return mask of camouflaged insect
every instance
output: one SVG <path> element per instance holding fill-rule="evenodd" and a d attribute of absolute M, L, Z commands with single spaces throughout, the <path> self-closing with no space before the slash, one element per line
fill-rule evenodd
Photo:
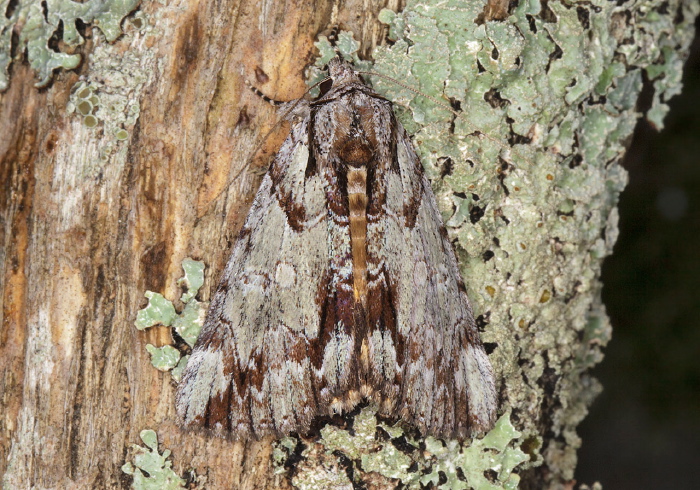
<path fill-rule="evenodd" d="M 349 411 L 364 399 L 378 403 L 380 415 L 400 418 L 430 435 L 461 438 L 490 429 L 496 416 L 496 395 L 491 365 L 481 343 L 451 243 L 447 235 L 430 186 L 406 132 L 396 120 L 390 103 L 367 86 L 349 64 L 336 58 L 328 64 L 332 87 L 315 101 L 300 101 L 293 113 L 292 129 L 263 181 L 215 293 L 200 336 L 194 348 L 177 393 L 177 410 L 183 427 L 211 429 L 214 433 L 240 439 L 308 432 L 315 417 Z"/>

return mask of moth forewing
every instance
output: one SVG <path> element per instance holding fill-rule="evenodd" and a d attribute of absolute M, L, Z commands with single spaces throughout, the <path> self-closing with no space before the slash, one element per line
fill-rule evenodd
<path fill-rule="evenodd" d="M 334 58 L 328 65 L 333 87 L 313 102 L 299 101 L 292 128 L 263 181 L 230 258 L 178 390 L 177 409 L 183 426 L 205 428 L 240 439 L 308 432 L 314 418 L 352 409 L 364 398 L 377 402 L 381 416 L 402 418 L 428 435 L 462 438 L 491 428 L 496 416 L 496 395 L 493 373 L 477 331 L 453 249 L 442 222 L 431 188 L 408 136 L 395 119 L 390 103 L 372 91 L 346 62 Z"/>

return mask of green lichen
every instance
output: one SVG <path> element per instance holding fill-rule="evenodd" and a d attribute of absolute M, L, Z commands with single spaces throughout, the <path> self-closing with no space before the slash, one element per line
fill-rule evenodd
<path fill-rule="evenodd" d="M 78 46 L 84 44 L 84 40 L 76 28 L 76 21 L 80 20 L 86 25 L 98 28 L 108 42 L 113 42 L 122 34 L 121 23 L 125 17 L 137 7 L 141 0 L 87 0 L 80 2 L 69 0 L 19 0 L 11 5 L 9 0 L 2 2 L 3 14 L 0 19 L 0 91 L 5 90 L 9 84 L 8 75 L 8 67 L 12 61 L 11 54 L 12 32 L 19 32 L 19 46 L 15 47 L 15 52 L 22 54 L 26 46 L 27 57 L 31 67 L 36 71 L 38 80 L 36 87 L 42 87 L 48 84 L 55 69 L 59 68 L 70 69 L 77 67 L 81 60 L 81 55 L 69 53 Z M 62 51 L 58 51 L 49 46 L 50 40 L 61 32 Z"/>
<path fill-rule="evenodd" d="M 178 280 L 178 285 L 185 289 L 180 299 L 183 303 L 187 303 L 196 296 L 204 281 L 204 266 L 203 262 L 187 258 L 183 261 L 182 266 L 185 274 L 182 278 Z"/>
<path fill-rule="evenodd" d="M 388 444 L 382 446 L 378 451 L 363 455 L 361 460 L 363 470 L 369 472 L 375 472 L 389 479 L 405 480 L 412 462 L 411 458 L 392 445 Z"/>
<path fill-rule="evenodd" d="M 137 317 L 135 324 L 137 329 L 142 330 L 157 325 L 170 326 L 177 315 L 172 302 L 164 298 L 161 294 L 150 291 L 146 291 L 145 296 L 148 300 L 148 305 L 137 312 Z"/>
<path fill-rule="evenodd" d="M 461 445 L 456 441 L 441 441 L 433 438 L 419 439 L 404 430 L 400 425 L 391 426 L 377 420 L 375 407 L 364 407 L 352 420 L 352 431 L 332 425 L 324 426 L 319 440 L 306 446 L 301 453 L 301 463 L 296 463 L 292 483 L 300 489 L 328 488 L 318 485 L 318 475 L 323 474 L 324 483 L 348 478 L 344 468 L 352 464 L 354 481 L 347 483 L 364 484 L 370 481 L 379 486 L 394 487 L 399 483 L 409 489 L 427 488 L 490 490 L 516 488 L 520 478 L 513 472 L 530 464 L 532 458 L 514 443 L 522 434 L 515 429 L 510 422 L 510 413 L 505 413 L 498 421 L 493 429 L 481 439 L 475 439 L 468 445 Z M 282 468 L 286 459 L 298 450 L 299 441 L 294 438 L 287 438 L 276 445 L 273 456 L 278 468 Z M 488 471 L 495 475 L 492 479 L 486 477 Z"/>
<path fill-rule="evenodd" d="M 134 477 L 131 488 L 138 490 L 171 490 L 185 488 L 185 480 L 179 477 L 172 469 L 172 462 L 168 460 L 171 451 L 166 449 L 161 455 L 158 451 L 158 443 L 156 431 L 151 430 L 144 430 L 140 432 L 140 437 L 146 447 L 132 444 L 133 456 L 133 463 L 128 461 L 122 467 L 123 472 Z"/>
<path fill-rule="evenodd" d="M 162 371 L 169 371 L 175 368 L 179 363 L 181 359 L 180 352 L 175 348 L 169 345 L 167 345 L 160 347 L 156 347 L 151 344 L 147 344 L 146 349 L 151 355 L 151 362 L 153 366 Z"/>
<path fill-rule="evenodd" d="M 182 313 L 175 318 L 172 325 L 175 330 L 191 348 L 193 347 L 200 332 L 203 324 L 204 317 L 206 310 L 201 304 L 195 300 L 190 300 L 186 305 Z"/>
<path fill-rule="evenodd" d="M 529 465 L 547 463 L 547 481 L 562 483 L 572 479 L 579 439 L 575 431 L 600 387 L 587 371 L 602 359 L 602 348 L 610 339 L 611 327 L 600 298 L 600 271 L 603 258 L 611 253 L 618 233 L 616 203 L 628 177 L 619 162 L 639 116 L 637 102 L 646 77 L 654 87 L 652 106 L 644 115 L 660 129 L 669 98 L 679 92 L 682 63 L 694 34 L 693 22 L 700 9 L 695 0 L 633 0 L 622 5 L 602 0 L 575 4 L 532 0 L 512 3 L 508 18 L 494 22 L 483 17 L 484 2 L 425 2 L 409 0 L 403 12 L 381 11 L 380 20 L 387 23 L 393 44 L 375 49 L 373 71 L 384 76 L 369 77 L 376 90 L 393 102 L 399 119 L 410 134 L 432 184 L 449 233 L 454 240 L 477 321 L 485 326 L 481 340 L 494 347 L 490 357 L 498 376 L 502 408 L 518 407 L 518 446 L 528 446 Z M 323 38 L 319 44 L 322 67 L 332 50 Z M 547 433 L 540 436 L 542 416 L 547 416 Z M 356 46 L 343 56 L 354 61 Z M 390 77 L 411 88 L 406 88 L 385 77 Z"/>
<path fill-rule="evenodd" d="M 293 437 L 284 437 L 274 443 L 272 455 L 272 459 L 274 471 L 275 474 L 282 474 L 287 471 L 284 466 L 286 462 L 297 447 L 298 443 L 297 439 Z"/>
<path fill-rule="evenodd" d="M 203 262 L 186 258 L 182 264 L 185 275 L 178 280 L 178 285 L 184 289 L 180 299 L 185 305 L 181 312 L 177 313 L 173 303 L 158 293 L 148 291 L 144 294 L 149 301 L 146 307 L 138 311 L 135 325 L 137 329 L 142 330 L 158 325 L 170 327 L 192 348 L 201 329 L 208 304 L 197 301 L 195 297 L 203 282 L 204 268 Z M 187 356 L 182 357 L 180 351 L 169 345 L 157 347 L 147 343 L 146 348 L 151 355 L 151 363 L 158 369 L 162 371 L 170 371 L 175 380 L 179 380 L 186 364 Z"/>
<path fill-rule="evenodd" d="M 139 50 L 129 50 L 116 56 L 114 45 L 97 43 L 89 58 L 90 69 L 86 76 L 74 85 L 66 109 L 69 114 L 74 113 L 82 117 L 86 128 L 103 128 L 103 133 L 110 141 L 101 149 L 105 160 L 112 154 L 116 143 L 128 140 L 130 130 L 135 124 L 140 114 L 140 97 L 142 89 L 149 79 L 150 73 L 148 64 L 143 62 L 144 52 Z M 137 36 L 143 34 L 128 26 L 128 34 Z M 140 12 L 138 17 L 130 21 L 132 26 L 137 18 L 141 23 L 146 22 Z M 144 29 L 145 34 L 151 31 Z"/>
<path fill-rule="evenodd" d="M 105 172 L 120 172 L 124 168 L 129 150 L 130 138 L 140 114 L 140 101 L 144 89 L 159 73 L 158 64 L 164 61 L 156 56 L 155 48 L 149 48 L 155 39 L 164 34 L 156 27 L 162 17 L 170 15 L 171 6 L 160 6 L 148 20 L 142 12 L 137 12 L 121 23 L 125 34 L 112 44 L 99 34 L 92 37 L 92 50 L 83 61 L 84 67 L 79 81 L 74 84 L 65 110 L 81 123 L 73 129 L 73 146 L 84 149 L 83 157 L 73 162 L 72 177 L 80 180 L 93 182 L 102 178 Z"/>
<path fill-rule="evenodd" d="M 321 436 L 323 443 L 327 450 L 332 451 L 339 450 L 344 452 L 351 459 L 358 459 L 363 454 L 370 452 L 370 448 L 376 447 L 375 433 L 377 424 L 376 414 L 376 410 L 371 408 L 365 408 L 353 419 L 353 429 L 352 434 L 348 431 L 332 425 L 325 426 L 321 431 Z"/>
<path fill-rule="evenodd" d="M 510 421 L 510 412 L 507 412 L 499 419 L 494 427 L 483 439 L 475 441 L 455 458 L 455 465 L 462 469 L 467 480 L 476 490 L 501 488 L 514 489 L 518 487 L 519 476 L 512 472 L 517 466 L 530 460 L 530 456 L 517 447 L 510 447 L 509 444 L 520 438 L 522 434 L 513 427 Z M 451 475 L 454 467 L 450 460 L 454 454 L 448 450 L 444 454 L 448 459 L 442 462 L 442 470 L 448 475 L 448 479 L 458 480 L 456 474 Z M 486 470 L 494 470 L 497 474 L 497 480 L 496 484 L 489 481 L 485 476 Z M 496 451 L 495 457 L 490 449 Z"/>
<path fill-rule="evenodd" d="M 83 118 L 83 124 L 88 128 L 95 128 L 98 124 L 98 119 L 94 116 L 92 115 L 88 115 Z"/>
<path fill-rule="evenodd" d="M 184 370 L 185 369 L 190 356 L 187 355 L 180 358 L 176 366 L 172 369 L 171 374 L 172 378 L 177 382 L 181 380 Z"/>

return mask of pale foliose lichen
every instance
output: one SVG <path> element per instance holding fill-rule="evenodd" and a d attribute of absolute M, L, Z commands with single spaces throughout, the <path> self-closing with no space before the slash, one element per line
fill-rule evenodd
<path fill-rule="evenodd" d="M 187 304 L 194 298 L 204 282 L 204 266 L 202 262 L 189 259 L 185 259 L 182 264 L 184 276 L 177 281 L 178 286 L 182 287 L 184 291 L 180 298 L 180 301 Z"/>
<path fill-rule="evenodd" d="M 321 431 L 320 438 L 311 442 L 289 437 L 277 442 L 273 454 L 273 459 L 279 471 L 283 471 L 289 460 L 294 461 L 290 476 L 292 484 L 300 490 L 343 487 L 354 488 L 353 483 L 371 484 L 378 488 L 388 488 L 400 484 L 409 489 L 429 488 L 490 490 L 505 489 L 516 489 L 520 479 L 513 469 L 532 466 L 532 456 L 521 449 L 515 442 L 521 435 L 510 423 L 510 412 L 504 413 L 490 432 L 483 437 L 463 446 L 456 441 L 441 441 L 431 437 L 420 439 L 400 426 L 377 420 L 376 409 L 368 405 L 352 417 L 352 428 L 340 428 L 334 425 L 326 425 Z"/>
<path fill-rule="evenodd" d="M 23 54 L 26 50 L 28 60 L 38 77 L 37 87 L 42 87 L 48 84 L 55 68 L 73 69 L 78 66 L 81 60 L 81 55 L 72 53 L 75 48 L 85 42 L 78 28 L 80 22 L 84 25 L 99 28 L 107 42 L 114 42 L 122 33 L 121 24 L 124 18 L 138 6 L 141 0 L 86 0 L 79 2 L 68 0 L 7 0 L 2 2 L 2 11 L 4 15 L 0 16 L 0 92 L 8 87 L 8 68 L 12 60 L 12 52 Z M 18 33 L 18 46 L 12 46 L 13 32 Z"/>
<path fill-rule="evenodd" d="M 91 69 L 72 88 L 70 99 L 66 109 L 69 114 L 75 114 L 82 118 L 83 125 L 88 128 L 101 128 L 104 142 L 100 145 L 100 159 L 103 163 L 108 161 L 111 155 L 119 150 L 124 151 L 126 147 L 118 143 L 129 139 L 130 132 L 136 123 L 140 114 L 140 99 L 144 86 L 149 82 L 152 70 L 148 63 L 144 63 L 145 50 L 127 50 L 123 52 L 123 48 L 95 40 L 95 47 L 88 57 Z M 139 37 L 152 35 L 152 29 L 141 12 L 137 12 L 129 21 L 125 21 L 125 29 L 130 36 Z"/>
<path fill-rule="evenodd" d="M 617 237 L 617 200 L 628 179 L 620 161 L 638 118 L 644 116 L 660 129 L 668 107 L 665 102 L 679 91 L 682 64 L 694 35 L 693 23 L 700 10 L 697 0 L 651 0 L 571 2 L 530 0 L 510 3 L 510 11 L 500 20 L 489 20 L 482 2 L 424 2 L 409 0 L 400 14 L 384 9 L 379 19 L 388 25 L 391 44 L 376 48 L 372 70 L 382 76 L 368 76 L 376 90 L 394 103 L 400 120 L 412 136 L 433 186 L 450 235 L 454 238 L 475 316 L 499 380 L 501 411 L 511 410 L 519 445 L 527 447 L 531 465 L 543 461 L 542 482 L 569 482 L 573 477 L 580 440 L 575 430 L 601 386 L 587 371 L 602 359 L 602 348 L 610 339 L 611 327 L 600 297 L 600 271 L 603 258 L 611 253 Z M 637 102 L 646 79 L 653 89 L 652 105 L 641 115 Z M 357 62 L 357 46 L 346 39 L 339 48 L 342 56 Z M 334 53 L 327 40 L 320 39 L 321 67 Z"/>
<path fill-rule="evenodd" d="M 183 310 L 178 314 L 172 302 L 164 298 L 161 294 L 146 290 L 145 296 L 148 300 L 147 306 L 137 312 L 137 317 L 135 323 L 137 329 L 142 330 L 158 325 L 170 327 L 189 347 L 193 347 L 202 327 L 208 304 L 200 302 L 194 298 L 203 283 L 204 273 L 204 263 L 187 258 L 183 261 L 182 265 L 185 275 L 177 281 L 184 291 L 179 300 L 184 304 Z M 175 380 L 179 381 L 189 356 L 182 356 L 179 350 L 169 344 L 159 347 L 147 344 L 146 349 L 150 353 L 153 366 L 162 371 L 170 371 Z"/>
<path fill-rule="evenodd" d="M 93 29 L 92 44 L 90 52 L 84 56 L 82 73 L 72 88 L 70 98 L 66 105 L 66 112 L 74 116 L 67 121 L 74 123 L 72 130 L 72 147 L 81 150 L 80 158 L 72 159 L 69 175 L 76 181 L 94 186 L 94 180 L 101 180 L 105 171 L 118 172 L 125 166 L 131 137 L 141 112 L 140 101 L 145 88 L 151 84 L 161 70 L 163 59 L 156 56 L 156 50 L 152 47 L 156 38 L 162 36 L 164 25 L 172 7 L 164 5 L 151 13 L 149 18 L 142 12 L 136 12 L 117 24 L 123 34 L 112 43 Z M 113 3 L 108 0 L 99 5 L 105 8 Z M 21 9 L 24 3 L 20 0 L 16 8 Z M 86 5 L 95 3 L 91 1 L 76 5 Z M 109 189 L 105 189 L 105 195 L 109 195 Z M 106 185 L 112 185 L 108 178 Z M 48 9 L 53 3 L 48 2 Z"/>
<path fill-rule="evenodd" d="M 170 326 L 177 314 L 171 301 L 164 298 L 161 294 L 150 291 L 146 291 L 144 295 L 148 300 L 148 305 L 137 312 L 137 318 L 135 322 L 136 329 L 143 330 L 149 327 L 157 325 Z"/>
<path fill-rule="evenodd" d="M 171 451 L 166 448 L 161 455 L 158 451 L 158 443 L 156 431 L 148 429 L 140 432 L 140 437 L 146 446 L 132 445 L 133 457 L 133 463 L 129 461 L 122 466 L 122 471 L 133 477 L 131 488 L 137 490 L 172 490 L 185 488 L 186 481 L 172 470 L 172 462 L 168 460 Z"/>

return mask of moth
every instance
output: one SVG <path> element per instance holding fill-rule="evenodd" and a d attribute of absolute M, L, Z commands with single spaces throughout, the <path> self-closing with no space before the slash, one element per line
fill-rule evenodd
<path fill-rule="evenodd" d="M 482 346 L 452 245 L 447 234 L 433 194 L 408 135 L 395 118 L 391 103 L 366 85 L 350 64 L 337 57 L 328 64 L 332 87 L 313 101 L 299 100 L 293 113 L 291 130 L 263 180 L 224 271 L 178 389 L 176 403 L 180 424 L 187 428 L 202 428 L 241 440 L 309 432 L 313 419 L 352 410 L 365 399 L 377 403 L 379 415 L 402 419 L 426 434 L 460 439 L 492 428 L 496 413 L 496 389 L 491 364 Z"/>

